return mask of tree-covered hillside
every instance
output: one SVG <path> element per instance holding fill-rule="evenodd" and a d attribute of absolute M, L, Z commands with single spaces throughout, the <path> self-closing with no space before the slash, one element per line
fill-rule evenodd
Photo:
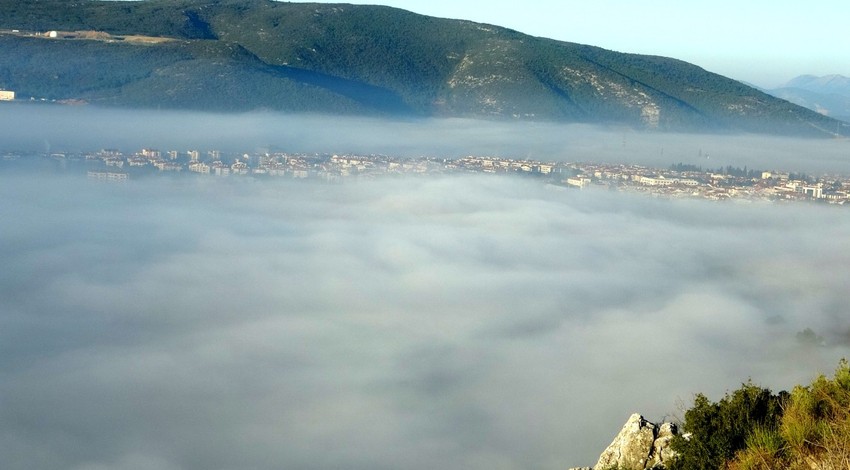
<path fill-rule="evenodd" d="M 672 470 L 766 470 L 785 469 L 796 470 L 825 469 L 837 470 L 850 468 L 850 365 L 843 359 L 832 377 L 820 376 L 807 386 L 797 386 L 790 392 L 773 393 L 768 389 L 748 383 L 714 403 L 703 395 L 697 395 L 693 405 L 685 414 L 683 426 L 685 433 L 675 439 L 673 445 L 679 456 L 672 466 Z"/>
<path fill-rule="evenodd" d="M 78 99 L 109 105 L 231 110 L 262 108 L 282 110 L 432 116 L 457 116 L 618 123 L 645 128 L 730 130 L 828 135 L 836 127 L 831 119 L 769 96 L 740 83 L 674 59 L 618 53 L 599 48 L 533 37 L 500 27 L 464 21 L 433 18 L 389 7 L 275 2 L 270 0 L 149 0 L 145 1 L 45 0 L 26 2 L 0 0 L 0 30 L 0 86 L 18 91 L 20 96 L 54 99 Z M 113 35 L 99 40 L 34 37 L 27 34 L 51 31 L 99 31 Z M 144 44 L 120 40 L 126 34 L 176 39 L 172 41 Z"/>

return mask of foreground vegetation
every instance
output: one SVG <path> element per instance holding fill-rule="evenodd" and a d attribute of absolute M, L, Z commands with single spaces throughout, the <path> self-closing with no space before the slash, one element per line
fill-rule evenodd
<path fill-rule="evenodd" d="M 693 406 L 685 412 L 682 435 L 673 440 L 673 447 L 680 455 L 672 466 L 672 470 L 771 470 L 775 469 L 806 470 L 829 470 L 850 469 L 850 364 L 842 359 L 832 378 L 821 375 L 808 386 L 797 386 L 790 392 L 776 393 L 748 382 L 715 403 L 700 393 L 695 399 Z"/>

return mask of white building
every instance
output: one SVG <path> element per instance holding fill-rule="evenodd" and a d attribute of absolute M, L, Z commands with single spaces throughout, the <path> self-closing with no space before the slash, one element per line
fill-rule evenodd
<path fill-rule="evenodd" d="M 201 162 L 194 161 L 188 165 L 189 171 L 204 174 L 209 174 L 211 170 L 210 166 L 206 164 Z"/>
<path fill-rule="evenodd" d="M 15 100 L 15 93 L 14 91 L 4 90 L 0 90 L 0 101 L 10 101 Z"/>
<path fill-rule="evenodd" d="M 590 178 L 578 177 L 568 178 L 566 181 L 567 185 L 576 187 L 581 188 L 588 186 L 591 182 Z"/>
<path fill-rule="evenodd" d="M 669 186 L 677 182 L 677 180 L 671 179 L 667 179 L 662 176 L 656 177 L 641 176 L 639 180 L 641 184 L 649 186 Z"/>
<path fill-rule="evenodd" d="M 141 152 L 141 156 L 152 159 L 156 159 L 161 157 L 161 153 L 159 150 L 147 148 L 143 148 Z"/>
<path fill-rule="evenodd" d="M 802 191 L 805 195 L 809 196 L 815 199 L 819 199 L 823 197 L 822 187 L 818 185 L 819 186 L 803 186 Z"/>

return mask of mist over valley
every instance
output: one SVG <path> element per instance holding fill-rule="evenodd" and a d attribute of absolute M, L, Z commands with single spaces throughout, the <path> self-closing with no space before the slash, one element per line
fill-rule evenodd
<path fill-rule="evenodd" d="M 73 172 L 14 169 L 0 173 L 0 317 L 3 353 L 0 357 L 0 452 L 5 468 L 137 469 L 266 468 L 557 468 L 594 461 L 627 416 L 636 410 L 652 418 L 670 417 L 698 391 L 716 396 L 750 378 L 779 390 L 809 379 L 815 371 L 829 371 L 850 346 L 847 284 L 850 225 L 841 209 L 811 205 L 745 204 L 663 199 L 620 193 L 558 189 L 528 178 L 482 174 L 347 180 L 341 184 L 276 179 L 154 176 L 119 184 L 98 183 Z M 840 172 L 845 169 L 846 141 L 638 133 L 622 129 L 531 123 L 522 125 L 470 120 L 400 121 L 252 113 L 235 116 L 173 112 L 132 112 L 83 108 L 14 106 L 0 113 L 2 124 L 13 131 L 3 145 L 24 150 L 160 147 L 232 150 L 274 147 L 322 152 L 371 151 L 405 156 L 485 154 L 574 161 L 594 159 L 667 165 L 694 157 L 729 164 Z M 799 333 L 809 328 L 820 342 L 800 341 Z"/>
<path fill-rule="evenodd" d="M 4 470 L 429 469 L 559 469 L 592 464 L 631 414 L 680 423 L 697 393 L 715 400 L 749 380 L 778 392 L 833 370 L 850 352 L 850 218 L 850 124 L 843 121 L 845 76 L 802 76 L 774 92 L 811 110 L 681 60 L 549 39 L 490 24 L 426 16 L 391 7 L 250 0 L 38 1 L 0 0 L 0 352 L 0 467 Z M 652 24 L 671 15 L 644 6 L 629 23 Z M 758 25 L 782 24 L 749 14 L 742 4 L 735 19 Z M 703 35 L 699 55 L 723 56 Z M 708 10 L 681 18 L 704 21 L 719 9 L 713 2 Z M 614 33 L 609 17 L 591 29 Z M 641 37 L 668 30 L 642 28 Z"/>
<path fill-rule="evenodd" d="M 102 149 L 119 149 L 129 153 L 145 148 L 155 148 L 162 151 L 217 150 L 233 155 L 280 150 L 286 152 L 383 154 L 399 157 L 429 157 L 454 158 L 469 155 L 538 160 L 542 161 L 632 163 L 664 168 L 676 163 L 712 168 L 731 166 L 810 173 L 850 173 L 847 161 L 850 148 L 846 139 L 822 139 L 779 137 L 761 134 L 723 134 L 643 132 L 624 126 L 571 124 L 550 122 L 513 122 L 457 118 L 451 119 L 422 118 L 404 119 L 256 112 L 234 114 L 179 111 L 127 110 L 86 106 L 66 106 L 17 103 L 0 106 L 0 124 L 9 131 L 3 140 L 4 150 L 41 153 L 60 152 L 90 152 Z"/>

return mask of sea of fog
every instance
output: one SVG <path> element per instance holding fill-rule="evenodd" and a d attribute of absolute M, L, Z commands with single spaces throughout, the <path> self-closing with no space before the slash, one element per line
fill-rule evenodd
<path fill-rule="evenodd" d="M 844 208 L 804 204 L 729 203 L 662 199 L 602 191 L 570 191 L 522 178 L 487 175 L 408 178 L 326 184 L 280 180 L 151 177 L 122 184 L 98 183 L 73 174 L 0 171 L 0 465 L 5 469 L 141 470 L 278 469 L 558 469 L 593 463 L 633 411 L 653 420 L 678 417 L 698 391 L 716 399 L 748 379 L 778 391 L 830 371 L 850 352 L 850 221 Z M 800 341 L 797 334 L 809 327 L 822 341 Z"/>
<path fill-rule="evenodd" d="M 135 111 L 84 106 L 35 105 L 24 103 L 0 103 L 0 151 L 72 152 L 117 149 L 132 153 L 148 147 L 163 151 L 212 150 L 238 154 L 271 151 L 318 153 L 379 153 L 402 157 L 456 157 L 470 155 L 548 161 L 630 163 L 666 168 L 676 162 L 712 169 L 728 166 L 818 174 L 830 171 L 850 175 L 850 139 L 801 139 L 760 135 L 677 134 L 660 132 L 640 132 L 627 128 L 535 122 L 484 121 L 467 119 L 423 119 L 393 120 L 313 115 L 286 115 L 268 112 L 256 112 L 233 115 L 172 111 Z"/>
<path fill-rule="evenodd" d="M 814 205 L 670 200 L 602 191 L 569 191 L 529 179 L 489 175 L 417 177 L 327 184 L 250 178 L 149 177 L 120 184 L 97 183 L 73 173 L 14 162 L 0 166 L 0 463 L 3 469 L 143 470 L 274 469 L 553 469 L 592 464 L 633 411 L 653 420 L 676 419 L 698 391 L 716 399 L 749 379 L 778 391 L 830 371 L 850 353 L 850 222 L 844 208 Z M 593 161 L 668 166 L 672 163 L 850 174 L 850 142 L 741 135 L 642 134 L 628 129 L 463 120 L 383 120 L 251 113 L 235 116 L 4 103 L 0 108 L 0 152 L 66 152 L 123 149 L 322 152 L 454 157 L 473 154 L 552 161 Z M 801 342 L 798 332 L 814 331 Z"/>

